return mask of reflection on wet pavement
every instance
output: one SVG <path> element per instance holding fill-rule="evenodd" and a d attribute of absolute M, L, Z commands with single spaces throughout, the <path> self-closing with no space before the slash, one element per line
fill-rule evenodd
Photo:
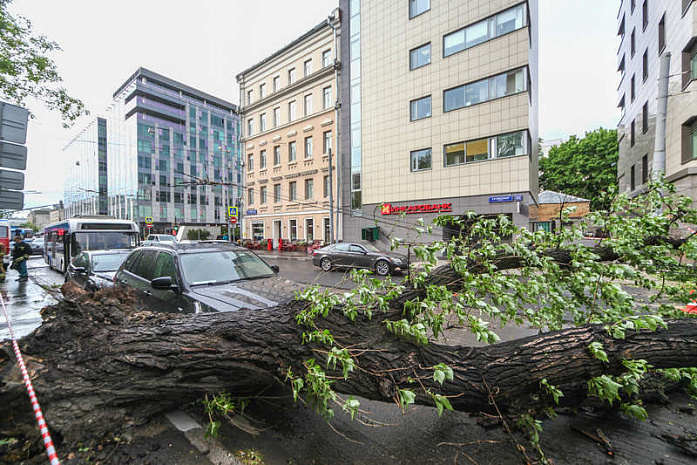
<path fill-rule="evenodd" d="M 14 280 L 19 276 L 14 272 L 9 271 L 5 282 L 0 282 L 0 293 L 5 303 L 7 313 L 12 325 L 15 336 L 18 339 L 30 333 L 42 323 L 40 311 L 43 307 L 57 302 L 51 293 L 44 289 L 41 285 L 49 287 L 55 284 L 62 285 L 63 279 L 61 274 L 49 269 L 41 257 L 31 257 L 28 268 L 30 277 L 28 282 L 18 282 Z M 0 341 L 10 339 L 10 333 L 4 315 L 0 313 Z"/>

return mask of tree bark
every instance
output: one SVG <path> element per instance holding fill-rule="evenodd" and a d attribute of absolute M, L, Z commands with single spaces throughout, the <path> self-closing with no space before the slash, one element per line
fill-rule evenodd
<path fill-rule="evenodd" d="M 54 435 L 69 441 L 103 436 L 125 425 L 147 421 L 151 416 L 224 389 L 236 396 L 255 395 L 271 384 L 282 383 L 290 367 L 296 375 L 305 373 L 301 362 L 313 356 L 323 367 L 326 359 L 323 347 L 300 344 L 303 329 L 296 324 L 295 315 L 306 303 L 296 301 L 286 306 L 254 311 L 175 316 L 134 312 L 132 299 L 121 288 L 90 295 L 75 294 L 56 305 L 44 309 L 44 324 L 19 343 L 45 416 Z M 331 330 L 339 344 L 350 347 L 358 368 L 345 381 L 339 371 L 331 371 L 336 392 L 361 396 L 369 399 L 393 402 L 397 389 L 412 388 L 419 404 L 434 405 L 425 389 L 448 397 L 454 409 L 469 412 L 492 411 L 492 398 L 500 410 L 509 412 L 538 404 L 542 378 L 563 390 L 567 404 L 576 404 L 586 398 L 586 379 L 605 373 L 622 373 L 621 359 L 644 359 L 657 368 L 692 366 L 697 358 L 697 323 L 694 319 L 671 321 L 667 330 L 629 334 L 625 340 L 613 340 L 601 326 L 591 325 L 554 332 L 482 348 L 440 345 L 415 346 L 384 331 L 383 320 L 400 318 L 399 308 L 369 319 L 360 318 L 353 324 L 336 312 L 317 323 Z M 9 435 L 34 431 L 33 418 L 10 343 L 0 346 L 0 433 Z M 432 366 L 442 362 L 453 368 L 454 378 L 441 386 L 433 380 Z M 591 341 L 601 341 L 611 361 L 606 365 L 591 356 L 587 348 Z"/>

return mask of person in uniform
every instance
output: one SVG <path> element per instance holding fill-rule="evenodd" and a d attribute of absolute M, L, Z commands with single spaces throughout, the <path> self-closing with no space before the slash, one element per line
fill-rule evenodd
<path fill-rule="evenodd" d="M 20 276 L 16 281 L 24 282 L 28 280 L 27 262 L 31 254 L 31 249 L 29 245 L 23 241 L 20 236 L 14 236 L 14 247 L 12 255 L 13 263 L 12 261 L 11 269 L 17 270 Z"/>

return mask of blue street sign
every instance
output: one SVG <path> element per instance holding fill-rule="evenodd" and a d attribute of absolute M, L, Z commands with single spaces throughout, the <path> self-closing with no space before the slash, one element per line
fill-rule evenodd
<path fill-rule="evenodd" d="M 514 201 L 514 196 L 512 195 L 501 195 L 499 196 L 495 196 L 489 197 L 489 203 L 506 202 L 510 202 Z"/>
<path fill-rule="evenodd" d="M 229 206 L 228 209 L 228 216 L 231 217 L 237 217 L 238 215 L 238 207 L 236 206 Z"/>
<path fill-rule="evenodd" d="M 249 216 L 252 215 L 257 215 L 257 213 L 258 213 L 256 209 L 251 209 L 253 210 L 248 210 L 244 213 Z"/>

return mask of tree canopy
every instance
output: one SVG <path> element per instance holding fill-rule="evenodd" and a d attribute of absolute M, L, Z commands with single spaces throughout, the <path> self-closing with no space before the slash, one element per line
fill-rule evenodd
<path fill-rule="evenodd" d="M 605 209 L 609 208 L 609 200 L 602 195 L 612 191 L 616 185 L 618 153 L 617 131 L 600 128 L 585 134 L 583 138 L 572 137 L 566 142 L 552 148 L 548 157 L 540 158 L 540 187 L 546 190 L 551 190 L 589 199 L 593 210 Z"/>
<path fill-rule="evenodd" d="M 59 45 L 42 35 L 35 35 L 30 21 L 23 17 L 14 17 L 7 11 L 11 0 L 0 0 L 0 98 L 14 104 L 25 107 L 28 99 L 33 98 L 41 102 L 49 109 L 59 111 L 67 125 L 83 114 L 87 113 L 81 101 L 69 95 L 61 85 L 62 79 L 50 54 L 60 50 Z"/>

